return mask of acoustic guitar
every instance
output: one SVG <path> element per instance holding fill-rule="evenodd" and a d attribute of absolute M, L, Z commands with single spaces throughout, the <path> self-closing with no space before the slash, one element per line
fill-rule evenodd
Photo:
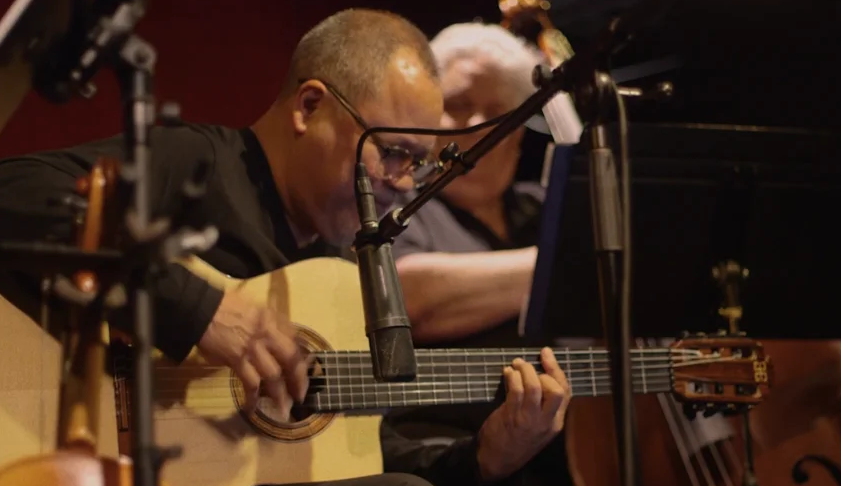
<path fill-rule="evenodd" d="M 262 397 L 256 411 L 245 415 L 243 386 L 228 368 L 209 366 L 195 351 L 180 365 L 156 356 L 155 438 L 160 446 L 182 446 L 183 456 L 166 464 L 162 479 L 173 486 L 250 486 L 263 483 L 287 483 L 344 479 L 383 472 L 378 428 L 382 409 L 406 406 L 488 402 L 502 397 L 501 369 L 518 355 L 535 364 L 538 360 L 539 349 L 484 349 L 416 350 L 419 367 L 418 380 L 408 383 L 377 383 L 373 378 L 364 327 L 361 295 L 356 266 L 343 260 L 324 258 L 308 260 L 247 280 L 229 278 L 195 257 L 181 263 L 216 287 L 236 291 L 250 300 L 286 314 L 300 326 L 302 345 L 316 355 L 309 391 L 302 410 L 294 410 L 292 423 L 281 420 L 268 397 Z M 647 348 L 632 351 L 634 386 L 636 393 L 672 392 L 678 400 L 704 408 L 751 406 L 759 403 L 768 392 L 772 367 L 760 344 L 742 336 L 689 336 L 666 348 Z M 574 397 L 610 394 L 607 351 L 597 348 L 574 350 L 557 348 L 556 355 L 571 383 Z M 130 359 L 117 353 L 114 362 L 114 389 L 110 404 L 103 404 L 103 411 L 115 406 L 120 433 L 128 433 Z M 1 430 L 33 428 L 31 423 L 19 423 L 14 417 L 40 409 L 43 397 L 35 393 L 15 394 L 14 410 L 0 410 Z M 22 349 L 17 342 L 19 361 L 4 371 L 4 376 L 28 367 L 43 348 Z M 0 442 L 0 461 L 8 461 L 13 445 L 5 441 Z M 17 433 L 33 446 L 39 436 L 31 430 Z"/>

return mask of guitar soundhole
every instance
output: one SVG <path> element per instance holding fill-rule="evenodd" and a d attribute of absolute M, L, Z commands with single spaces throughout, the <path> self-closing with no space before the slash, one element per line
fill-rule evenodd
<path fill-rule="evenodd" d="M 310 418 L 313 414 L 312 410 L 308 407 L 304 405 L 294 404 L 290 412 L 290 417 L 293 422 L 302 422 Z"/>
<path fill-rule="evenodd" d="M 316 412 L 309 406 L 312 396 L 308 397 L 304 404 L 288 403 L 289 410 L 281 410 L 266 390 L 261 386 L 260 394 L 257 405 L 257 410 L 250 414 L 244 412 L 245 399 L 244 388 L 238 378 L 232 373 L 231 378 L 231 388 L 236 404 L 242 415 L 257 431 L 264 435 L 279 441 L 292 442 L 307 440 L 319 433 L 327 427 L 333 419 L 334 414 Z M 330 350 L 328 343 L 316 333 L 308 328 L 299 327 L 299 343 L 306 354 L 324 350 Z M 310 378 L 310 394 L 317 392 L 322 381 L 318 378 L 324 375 L 320 362 L 315 361 L 309 370 Z"/>
<path fill-rule="evenodd" d="M 309 368 L 308 373 L 310 381 L 310 385 L 307 398 L 303 404 L 293 403 L 287 413 L 279 408 L 264 385 L 261 385 L 257 413 L 263 415 L 265 419 L 273 421 L 277 425 L 281 426 L 305 421 L 314 415 L 316 412 L 311 405 L 315 397 L 315 393 L 323 386 L 322 378 L 324 375 L 320 361 L 315 361 Z"/>

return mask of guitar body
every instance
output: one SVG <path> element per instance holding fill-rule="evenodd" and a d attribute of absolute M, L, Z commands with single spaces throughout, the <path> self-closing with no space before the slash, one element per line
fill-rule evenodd
<path fill-rule="evenodd" d="M 229 368 L 208 367 L 195 351 L 179 366 L 159 355 L 155 357 L 155 440 L 161 446 L 182 446 L 182 457 L 166 462 L 161 476 L 166 483 L 179 486 L 246 486 L 332 480 L 382 473 L 379 433 L 380 416 L 334 414 L 311 417 L 304 421 L 283 427 L 262 419 L 250 424 L 238 410 L 237 392 L 241 401 L 241 387 L 233 386 Z M 0 297 L 1 333 L 0 346 L 0 426 L 0 467 L 55 451 L 60 377 L 61 343 L 5 298 Z M 198 259 L 185 260 L 184 265 L 216 287 L 234 290 L 258 304 L 263 304 L 289 316 L 293 322 L 312 325 L 304 334 L 312 347 L 330 346 L 347 350 L 368 350 L 368 343 L 364 331 L 363 312 L 356 265 L 336 259 L 317 259 L 245 281 L 228 278 Z M 130 451 L 118 449 L 114 380 L 109 376 L 104 376 L 100 404 L 100 456 L 115 458 Z M 27 308 L 31 315 L 37 316 L 37 310 Z"/>
<path fill-rule="evenodd" d="M 178 367 L 163 359 L 156 360 L 155 385 L 163 399 L 157 400 L 155 410 L 156 440 L 161 446 L 180 445 L 183 449 L 183 456 L 167 463 L 162 476 L 170 484 L 180 486 L 251 486 L 264 483 L 277 484 L 341 479 L 381 473 L 382 467 L 379 433 L 380 415 L 349 416 L 342 414 L 315 416 L 304 422 L 285 427 L 258 420 L 258 426 L 247 422 L 239 411 L 235 396 L 241 388 L 232 387 L 231 372 L 226 368 L 208 367 L 195 352 Z M 306 333 L 311 347 L 321 338 L 334 349 L 368 350 L 368 342 L 364 330 L 363 309 L 356 265 L 341 260 L 324 258 L 311 260 L 248 280 L 239 280 L 228 278 L 198 259 L 188 260 L 184 265 L 216 287 L 234 290 L 251 300 L 285 314 L 295 323 L 307 323 L 311 332 Z"/>
<path fill-rule="evenodd" d="M 27 312 L 14 305 L 4 297 L 0 296 L 0 387 L 0 467 L 31 456 L 48 454 L 56 450 L 56 436 L 58 420 L 59 389 L 61 366 L 61 344 L 57 338 L 42 329 L 29 315 L 37 316 L 37 311 L 30 301 L 13 297 L 7 292 L 3 292 Z M 118 453 L 113 380 L 108 376 L 103 376 L 99 405 L 99 455 L 117 459 Z"/>

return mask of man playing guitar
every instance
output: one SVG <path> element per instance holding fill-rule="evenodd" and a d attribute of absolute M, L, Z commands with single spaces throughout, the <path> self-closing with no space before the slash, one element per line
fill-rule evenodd
<path fill-rule="evenodd" d="M 151 192 L 155 212 L 164 212 L 177 203 L 181 187 L 202 160 L 211 164 L 207 195 L 186 213 L 189 224 L 214 223 L 220 234 L 217 245 L 199 256 L 218 270 L 236 278 L 250 278 L 310 257 L 340 254 L 338 248 L 347 246 L 358 228 L 353 174 L 355 147 L 362 132 L 369 126 L 436 127 L 443 113 L 442 95 L 435 63 L 424 34 L 406 20 L 390 13 L 356 9 L 343 11 L 321 22 L 303 37 L 294 52 L 287 80 L 275 102 L 251 127 L 239 129 L 197 124 L 153 128 Z M 232 293 L 222 292 L 178 265 L 172 265 L 156 287 L 156 347 L 176 362 L 183 360 L 195 346 L 208 361 L 230 367 L 241 380 L 252 404 L 262 388 L 279 403 L 290 396 L 301 401 L 308 387 L 307 362 L 297 346 L 288 318 L 254 306 Z M 5 238 L 32 241 L 50 237 L 65 240 L 71 237 L 72 219 L 68 208 L 48 206 L 48 201 L 73 192 L 76 179 L 86 174 L 99 156 L 120 157 L 123 140 L 117 136 L 67 149 L 5 159 L 0 164 L 0 218 Z M 495 472 L 518 443 L 532 442 L 562 428 L 570 386 L 551 353 L 544 353 L 542 361 L 546 373 L 539 378 L 532 366 L 518 359 L 505 372 L 508 395 L 505 404 L 487 420 L 485 441 L 454 444 L 438 463 L 440 468 L 460 467 L 474 481 L 497 478 Z M 371 138 L 362 155 L 371 177 L 381 214 L 392 205 L 397 194 L 414 188 L 413 169 L 430 155 L 435 138 L 409 135 Z M 426 482 L 413 476 L 399 474 L 349 480 L 348 485 L 420 485 Z"/>

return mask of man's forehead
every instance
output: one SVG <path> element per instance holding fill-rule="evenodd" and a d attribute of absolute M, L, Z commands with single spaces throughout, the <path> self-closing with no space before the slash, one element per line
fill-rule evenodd
<path fill-rule="evenodd" d="M 436 85 L 434 94 L 420 90 L 406 90 L 398 91 L 394 90 L 390 93 L 383 93 L 376 102 L 367 104 L 362 115 L 371 127 L 416 128 L 425 128 L 434 129 L 439 128 L 441 116 L 443 112 L 443 99 L 439 90 Z M 418 153 L 428 151 L 434 146 L 435 136 L 429 135 L 386 133 L 379 133 L 378 137 L 392 145 L 399 145 L 413 152 Z"/>
<path fill-rule="evenodd" d="M 440 125 L 440 119 L 443 109 L 435 110 L 429 107 L 415 107 L 409 102 L 398 100 L 391 101 L 383 100 L 375 104 L 368 105 L 362 115 L 371 127 L 438 129 Z M 391 144 L 420 149 L 435 144 L 427 142 L 430 136 L 425 135 L 398 133 L 378 132 L 377 137 L 388 140 Z M 411 93 L 406 93 L 406 97 L 411 97 Z"/>

